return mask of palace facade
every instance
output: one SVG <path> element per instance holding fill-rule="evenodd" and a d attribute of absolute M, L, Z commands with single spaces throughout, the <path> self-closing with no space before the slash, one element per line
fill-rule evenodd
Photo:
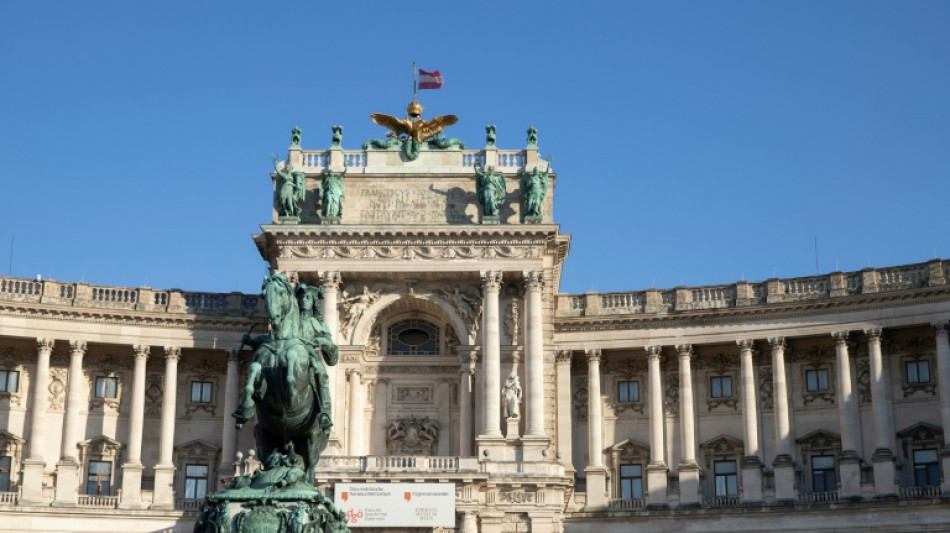
<path fill-rule="evenodd" d="M 546 166 L 530 133 L 526 149 L 501 150 L 491 141 L 480 150 L 423 145 L 412 159 L 397 146 L 361 149 L 306 150 L 293 143 L 287 161 L 305 174 L 306 191 L 299 216 L 280 217 L 278 207 L 253 241 L 273 271 L 324 290 L 324 315 L 340 349 L 340 363 L 329 369 L 334 412 L 332 441 L 315 471 L 319 486 L 330 492 L 336 482 L 436 482 L 456 485 L 457 530 L 465 533 L 629 531 L 950 531 L 950 340 L 950 262 L 931 262 L 810 277 L 615 293 L 562 294 L 557 291 L 570 240 L 552 216 L 558 175 L 549 172 L 539 217 L 525 212 L 523 176 Z M 261 296 L 104 286 L 0 277 L 0 529 L 7 531 L 191 531 L 203 496 L 260 464 L 253 450 L 253 423 L 238 431 L 231 420 L 251 351 L 238 351 L 243 333 L 267 327 Z M 496 217 L 482 215 L 472 166 L 493 166 L 508 184 Z M 342 215 L 320 217 L 324 176 L 345 170 Z"/>

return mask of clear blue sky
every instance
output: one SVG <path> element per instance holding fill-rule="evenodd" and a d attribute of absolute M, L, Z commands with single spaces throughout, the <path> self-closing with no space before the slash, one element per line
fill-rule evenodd
<path fill-rule="evenodd" d="M 563 231 L 574 236 L 561 287 L 563 292 L 629 290 L 815 274 L 815 237 L 821 272 L 910 263 L 950 256 L 947 233 L 950 178 L 950 1 L 881 2 L 862 0 L 827 2 L 299 2 L 3 2 L 0 17 L 0 274 L 8 274 L 10 241 L 15 239 L 12 275 L 127 286 L 256 292 L 265 267 L 249 237 L 270 217 L 269 153 L 286 150 L 292 126 L 302 127 L 304 148 L 326 148 L 333 123 L 345 126 L 344 147 L 353 148 L 383 132 L 367 119 L 370 112 L 402 113 L 410 97 L 410 63 L 443 72 L 445 88 L 421 93 L 427 116 L 454 112 L 461 120 L 449 132 L 476 147 L 483 145 L 485 124 L 497 124 L 500 147 L 521 147 L 527 126 L 537 126 L 542 155 L 553 155 L 559 176 L 555 213 Z"/>

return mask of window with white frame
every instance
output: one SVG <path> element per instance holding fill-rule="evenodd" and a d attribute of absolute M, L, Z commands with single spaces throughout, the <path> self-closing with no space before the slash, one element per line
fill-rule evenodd
<path fill-rule="evenodd" d="M 813 492 L 833 492 L 837 490 L 836 470 L 835 459 L 834 455 L 817 455 L 810 458 L 811 475 Z"/>
<path fill-rule="evenodd" d="M 213 395 L 214 383 L 209 381 L 191 381 L 191 396 L 190 401 L 194 403 L 208 404 L 213 402 Z"/>
<path fill-rule="evenodd" d="M 635 403 L 640 402 L 640 384 L 638 380 L 625 380 L 617 382 L 618 388 L 618 403 Z"/>
<path fill-rule="evenodd" d="M 814 362 L 803 365 L 802 370 L 802 393 L 805 406 L 817 400 L 821 400 L 826 403 L 834 403 L 835 386 L 834 381 L 835 377 L 832 368 L 827 363 L 821 362 Z"/>
<path fill-rule="evenodd" d="M 209 465 L 188 464 L 185 470 L 185 482 L 184 499 L 204 499 L 207 493 L 209 474 Z"/>
<path fill-rule="evenodd" d="M 643 468 L 641 464 L 621 464 L 619 470 L 619 496 L 623 499 L 643 499 L 643 479 L 642 472 Z"/>
<path fill-rule="evenodd" d="M 19 371 L 7 370 L 0 370 L 0 392 L 14 393 L 18 392 L 19 380 Z"/>
<path fill-rule="evenodd" d="M 825 392 L 830 390 L 829 375 L 828 369 L 822 368 L 817 369 L 810 369 L 805 371 L 805 388 L 807 392 Z"/>
<path fill-rule="evenodd" d="M 712 376 L 710 379 L 710 396 L 715 399 L 726 398 L 731 398 L 733 395 L 733 385 L 731 376 Z"/>
<path fill-rule="evenodd" d="M 95 398 L 106 399 L 115 399 L 118 395 L 118 378 L 111 376 L 100 376 L 96 377 L 94 394 Z"/>
<path fill-rule="evenodd" d="M 919 487 L 934 486 L 940 486 L 939 463 L 937 449 L 923 449 L 913 451 L 914 484 Z"/>
<path fill-rule="evenodd" d="M 738 496 L 738 488 L 737 465 L 735 460 L 727 460 L 723 461 L 714 461 L 715 488 L 716 496 Z"/>
<path fill-rule="evenodd" d="M 89 461 L 87 477 L 86 490 L 86 495 L 111 495 L 112 483 L 112 462 L 106 461 Z"/>
<path fill-rule="evenodd" d="M 929 354 L 918 354 L 901 357 L 902 373 L 902 382 L 903 396 L 906 398 L 911 396 L 918 392 L 922 392 L 936 396 L 936 382 L 932 373 L 933 367 L 933 362 Z"/>

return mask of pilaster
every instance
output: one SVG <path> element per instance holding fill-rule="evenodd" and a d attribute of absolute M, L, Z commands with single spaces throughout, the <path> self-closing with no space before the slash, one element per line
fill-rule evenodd
<path fill-rule="evenodd" d="M 46 434 L 47 390 L 49 379 L 49 360 L 55 342 L 51 339 L 41 338 L 36 341 L 37 351 L 36 370 L 31 389 L 32 403 L 31 407 L 32 413 L 30 427 L 30 455 L 23 462 L 23 470 L 20 501 L 22 505 L 37 505 L 42 504 L 42 492 L 44 473 L 46 463 L 43 452 L 42 446 L 45 442 Z"/>

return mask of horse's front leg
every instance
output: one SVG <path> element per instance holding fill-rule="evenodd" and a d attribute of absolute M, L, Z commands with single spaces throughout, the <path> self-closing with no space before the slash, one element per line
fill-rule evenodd
<path fill-rule="evenodd" d="M 236 426 L 239 430 L 244 424 L 254 416 L 255 403 L 253 397 L 258 382 L 261 374 L 261 364 L 255 361 L 250 363 L 248 370 L 248 377 L 241 397 L 241 401 L 237 409 L 232 415 L 236 422 Z"/>

